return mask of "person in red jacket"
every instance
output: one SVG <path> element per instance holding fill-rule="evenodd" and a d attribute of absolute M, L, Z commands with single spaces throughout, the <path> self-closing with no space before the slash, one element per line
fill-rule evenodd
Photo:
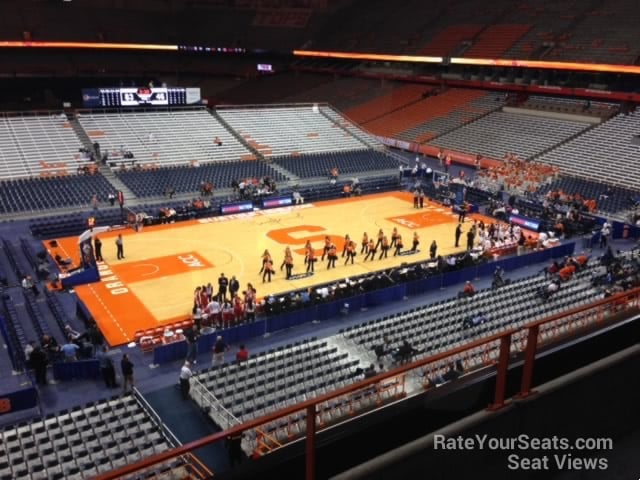
<path fill-rule="evenodd" d="M 239 362 L 248 360 L 249 357 L 249 353 L 244 344 L 239 345 L 239 349 L 236 353 L 236 360 Z"/>

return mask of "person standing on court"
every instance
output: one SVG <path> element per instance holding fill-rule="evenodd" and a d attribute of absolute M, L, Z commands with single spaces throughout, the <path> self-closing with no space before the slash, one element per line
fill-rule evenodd
<path fill-rule="evenodd" d="M 370 239 L 369 242 L 367 254 L 364 259 L 363 261 L 367 261 L 367 259 L 371 258 L 371 260 L 375 260 L 376 251 L 376 247 L 373 239 Z"/>
<path fill-rule="evenodd" d="M 414 252 L 416 252 L 419 244 L 419 236 L 417 232 L 414 232 L 413 237 L 412 243 L 412 247 L 411 251 Z"/>
<path fill-rule="evenodd" d="M 467 212 L 467 205 L 465 201 L 463 201 L 459 207 L 459 213 L 458 222 L 460 223 L 464 223 Z"/>
<path fill-rule="evenodd" d="M 462 224 L 460 223 L 458 223 L 456 227 L 455 234 L 455 246 L 456 248 L 459 247 L 459 241 L 462 234 L 463 233 L 462 228 Z"/>
<path fill-rule="evenodd" d="M 379 260 L 383 258 L 387 258 L 388 251 L 390 247 L 389 241 L 386 235 L 384 235 L 382 240 L 381 247 L 381 252 L 379 258 Z"/>
<path fill-rule="evenodd" d="M 434 239 L 431 244 L 430 247 L 430 259 L 433 260 L 436 258 L 437 250 L 437 244 L 435 239 Z"/>
<path fill-rule="evenodd" d="M 273 262 L 270 257 L 269 257 L 267 261 L 263 264 L 263 270 L 262 280 L 263 284 L 265 282 L 265 278 L 268 279 L 269 284 L 271 281 L 272 274 L 276 273 L 275 272 L 273 264 Z"/>
<path fill-rule="evenodd" d="M 98 261 L 103 261 L 102 252 L 102 243 L 100 239 L 96 236 L 94 239 L 94 252 L 95 260 Z"/>
<path fill-rule="evenodd" d="M 421 188 L 419 191 L 419 208 L 421 208 L 421 210 L 424 206 L 425 193 L 424 192 Z"/>
<path fill-rule="evenodd" d="M 218 280 L 218 294 L 219 302 L 224 302 L 226 298 L 227 290 L 229 283 L 229 281 L 222 272 Z"/>
<path fill-rule="evenodd" d="M 123 239 L 121 234 L 118 234 L 118 236 L 115 242 L 117 249 L 117 258 L 118 260 L 123 259 L 125 258 L 123 248 Z"/>
<path fill-rule="evenodd" d="M 470 229 L 467 233 L 467 250 L 471 250 L 474 248 L 473 247 L 475 236 L 473 229 Z"/>
<path fill-rule="evenodd" d="M 314 265 L 316 261 L 315 252 L 312 246 L 310 245 L 306 250 L 306 259 L 307 267 L 306 272 L 309 273 L 309 272 L 313 273 L 314 271 Z"/>
<path fill-rule="evenodd" d="M 349 234 L 346 234 L 344 238 L 344 243 L 342 252 L 341 257 L 344 258 L 347 252 L 347 247 L 349 244 L 351 239 L 350 238 Z"/>
<path fill-rule="evenodd" d="M 337 252 L 337 247 L 332 242 L 327 253 L 328 258 L 328 262 L 327 269 L 334 268 L 337 266 L 335 264 L 338 257 Z"/>
<path fill-rule="evenodd" d="M 400 254 L 403 247 L 403 242 L 401 234 L 398 234 L 396 240 L 395 250 L 393 256 L 396 256 Z"/>
<path fill-rule="evenodd" d="M 293 262 L 293 258 L 291 250 L 288 246 L 285 252 L 285 257 L 284 261 L 286 270 L 286 279 L 290 279 L 292 276 Z"/>
<path fill-rule="evenodd" d="M 185 362 L 181 369 L 179 376 L 180 384 L 180 388 L 183 400 L 189 400 L 190 382 L 190 378 L 192 377 L 193 373 L 190 367 L 190 362 L 186 361 Z"/>
<path fill-rule="evenodd" d="M 268 261 L 271 261 L 271 256 L 268 250 L 269 249 L 265 249 L 262 255 L 262 266 L 259 272 L 259 274 L 262 274 L 265 270 L 265 266 Z"/>
<path fill-rule="evenodd" d="M 382 244 L 382 239 L 383 241 L 384 234 L 382 229 L 379 229 L 378 233 L 377 234 L 377 240 L 375 246 L 376 251 Z"/>
<path fill-rule="evenodd" d="M 233 298 L 238 294 L 240 287 L 239 281 L 237 280 L 235 276 L 232 276 L 229 282 L 229 289 L 231 298 Z"/>
<path fill-rule="evenodd" d="M 396 244 L 398 236 L 399 235 L 396 227 L 394 227 L 392 231 L 391 238 L 390 248 L 394 248 Z"/>
<path fill-rule="evenodd" d="M 415 209 L 419 208 L 419 190 L 416 188 L 413 193 L 413 203 Z"/>
<path fill-rule="evenodd" d="M 325 236 L 323 251 L 321 258 L 321 261 L 324 261 L 325 257 L 328 253 L 330 249 L 332 244 L 331 240 L 329 236 Z"/>
<path fill-rule="evenodd" d="M 362 240 L 361 244 L 362 246 L 360 254 L 365 254 L 363 253 L 368 252 L 368 248 L 369 242 L 368 235 L 365 231 L 365 233 L 363 233 Z"/>
<path fill-rule="evenodd" d="M 283 269 L 286 265 L 286 261 L 287 257 L 291 255 L 291 250 L 289 246 L 288 246 L 285 248 L 283 261 L 280 266 L 280 271 L 284 270 Z"/>
<path fill-rule="evenodd" d="M 346 255 L 347 257 L 344 264 L 346 266 L 350 260 L 352 265 L 354 262 L 354 258 L 356 254 L 356 250 L 357 246 L 355 242 L 351 240 L 345 245 Z"/>

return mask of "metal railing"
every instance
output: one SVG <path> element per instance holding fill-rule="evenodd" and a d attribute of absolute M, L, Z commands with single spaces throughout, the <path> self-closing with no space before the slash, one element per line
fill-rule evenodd
<path fill-rule="evenodd" d="M 459 361 L 465 366 L 462 375 L 482 369 L 495 370 L 496 382 L 493 401 L 488 410 L 497 410 L 506 405 L 506 381 L 510 363 L 515 359 L 524 359 L 520 389 L 516 397 L 523 398 L 533 394 L 533 373 L 536 355 L 540 350 L 608 327 L 616 322 L 639 312 L 640 298 L 640 287 L 515 328 L 508 328 L 490 337 L 476 340 L 449 350 L 432 355 L 338 389 L 248 421 L 166 452 L 152 456 L 98 476 L 99 480 L 118 479 L 154 465 L 191 452 L 196 449 L 225 439 L 229 436 L 252 431 L 256 436 L 256 455 L 263 455 L 282 446 L 288 436 L 306 438 L 306 480 L 315 480 L 315 440 L 317 431 L 340 422 L 344 418 L 351 418 L 381 406 L 385 396 L 393 400 L 400 400 L 404 394 L 404 383 L 410 374 L 423 379 L 425 389 L 432 388 L 433 380 Z M 336 417 L 331 414 L 339 410 L 343 415 Z"/>

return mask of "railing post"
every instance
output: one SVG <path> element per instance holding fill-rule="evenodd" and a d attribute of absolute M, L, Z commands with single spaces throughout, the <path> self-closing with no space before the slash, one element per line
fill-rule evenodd
<path fill-rule="evenodd" d="M 506 378 L 508 369 L 511 341 L 511 335 L 510 333 L 500 337 L 500 346 L 499 357 L 497 367 L 495 394 L 494 402 L 488 408 L 488 410 L 493 411 L 497 410 L 505 406 L 505 401 L 504 401 L 506 386 Z"/>
<path fill-rule="evenodd" d="M 526 348 L 522 375 L 521 390 L 515 397 L 520 399 L 528 397 L 533 393 L 531 390 L 532 378 L 538 339 L 539 325 L 536 324 L 528 328 L 527 348 Z"/>
<path fill-rule="evenodd" d="M 305 480 L 315 480 L 315 445 L 316 423 L 316 404 L 307 407 L 306 420 L 306 442 L 305 447 L 306 451 L 305 468 Z"/>

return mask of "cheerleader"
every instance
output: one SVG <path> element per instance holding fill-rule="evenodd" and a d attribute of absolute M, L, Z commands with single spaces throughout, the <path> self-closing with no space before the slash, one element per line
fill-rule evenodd
<path fill-rule="evenodd" d="M 286 264 L 287 258 L 292 255 L 290 247 L 287 246 L 284 252 L 284 256 L 283 261 L 280 267 L 280 271 L 282 271 Z"/>
<path fill-rule="evenodd" d="M 290 279 L 292 275 L 293 261 L 293 257 L 291 251 L 289 247 L 288 246 L 285 252 L 285 256 L 284 263 L 286 267 L 286 279 Z"/>
<path fill-rule="evenodd" d="M 308 261 L 308 252 L 313 249 L 309 240 L 307 240 L 307 241 L 304 248 L 305 253 L 304 264 L 307 265 Z"/>
<path fill-rule="evenodd" d="M 344 264 L 346 266 L 350 259 L 352 265 L 354 262 L 354 258 L 356 254 L 356 250 L 357 246 L 355 242 L 350 240 L 346 246 L 345 245 L 346 254 L 347 258 Z"/>
<path fill-rule="evenodd" d="M 269 284 L 271 281 L 272 274 L 275 274 L 274 265 L 273 267 L 273 262 L 270 257 L 263 265 L 263 269 L 262 282 L 265 283 L 265 279 L 268 279 Z"/>
<path fill-rule="evenodd" d="M 307 256 L 306 254 L 307 262 L 307 270 L 306 268 L 307 273 L 312 272 L 314 272 L 314 263 L 316 262 L 315 253 L 312 247 L 307 250 Z"/>
<path fill-rule="evenodd" d="M 383 241 L 384 234 L 382 229 L 379 229 L 378 233 L 377 234 L 377 241 L 375 245 L 375 249 L 377 250 L 382 244 L 382 239 Z"/>
<path fill-rule="evenodd" d="M 344 238 L 344 243 L 342 252 L 341 257 L 344 258 L 346 253 L 347 253 L 347 247 L 349 244 L 351 240 L 349 234 L 346 234 Z"/>
<path fill-rule="evenodd" d="M 265 266 L 267 262 L 272 262 L 271 256 L 267 248 L 265 250 L 262 255 L 262 266 L 259 272 L 259 274 L 263 274 L 265 270 Z"/>
<path fill-rule="evenodd" d="M 379 259 L 386 258 L 387 258 L 388 251 L 390 247 L 389 241 L 386 235 L 384 235 L 381 244 L 381 252 L 379 258 Z"/>
<path fill-rule="evenodd" d="M 360 254 L 361 253 L 362 254 L 366 252 L 368 253 L 368 247 L 369 243 L 368 234 L 365 232 L 363 235 L 361 244 L 362 246 Z"/>
<path fill-rule="evenodd" d="M 367 261 L 367 259 L 372 258 L 370 259 L 374 261 L 376 252 L 376 247 L 373 239 L 370 239 L 369 241 L 367 253 L 363 261 Z"/>
<path fill-rule="evenodd" d="M 403 247 L 403 242 L 401 234 L 398 234 L 397 237 L 395 249 L 393 256 L 396 256 L 400 254 Z"/>
<path fill-rule="evenodd" d="M 413 237 L 412 243 L 412 247 L 411 251 L 414 252 L 416 251 L 419 244 L 419 237 L 417 232 L 414 232 Z"/>
<path fill-rule="evenodd" d="M 321 261 L 324 261 L 325 257 L 328 253 L 330 249 L 332 244 L 331 240 L 329 236 L 325 236 L 323 251 L 321 259 Z"/>
<path fill-rule="evenodd" d="M 399 234 L 396 227 L 394 227 L 391 235 L 391 239 L 390 248 L 394 248 L 396 244 L 397 240 L 397 238 Z"/>
<path fill-rule="evenodd" d="M 328 262 L 327 269 L 334 268 L 335 268 L 335 263 L 338 257 L 337 252 L 337 247 L 333 244 L 331 244 L 327 255 L 328 257 Z"/>

